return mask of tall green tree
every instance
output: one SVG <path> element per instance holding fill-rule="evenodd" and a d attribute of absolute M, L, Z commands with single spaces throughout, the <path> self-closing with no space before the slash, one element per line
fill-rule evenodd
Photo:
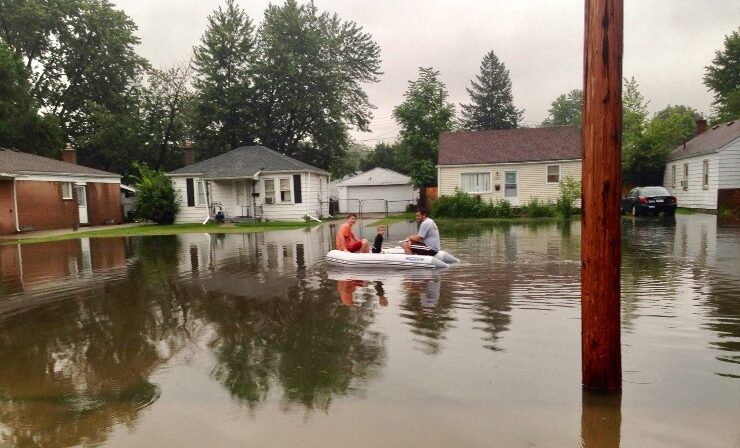
<path fill-rule="evenodd" d="M 287 0 L 282 6 L 269 5 L 258 33 L 258 59 L 255 78 L 259 121 L 259 142 L 274 149 L 320 167 L 328 168 L 349 146 L 348 128 L 353 127 L 363 131 L 368 130 L 372 107 L 362 84 L 377 82 L 380 71 L 379 46 L 354 22 L 341 20 L 338 15 L 319 11 L 312 2 L 300 5 L 294 0 Z"/>
<path fill-rule="evenodd" d="M 715 56 L 710 66 L 705 67 L 704 84 L 714 93 L 714 115 L 711 122 L 717 123 L 735 119 L 740 117 L 740 28 L 724 38 L 724 50 L 715 52 Z"/>
<path fill-rule="evenodd" d="M 481 63 L 480 72 L 471 83 L 471 87 L 466 89 L 470 97 L 470 104 L 461 104 L 462 126 L 468 130 L 505 129 L 516 128 L 523 115 L 523 111 L 517 110 L 514 105 L 509 71 L 501 60 L 495 55 L 494 51 L 490 51 L 484 57 Z"/>
<path fill-rule="evenodd" d="M 625 181 L 630 177 L 629 173 L 633 168 L 636 162 L 637 154 L 641 149 L 643 132 L 647 119 L 647 102 L 639 90 L 639 85 L 634 76 L 629 79 L 625 78 L 623 87 L 622 98 L 623 119 L 622 142 L 622 165 L 623 177 Z"/>
<path fill-rule="evenodd" d="M 129 95 L 135 95 L 143 71 L 148 65 L 144 59 L 137 55 L 134 48 L 140 41 L 135 35 L 137 27 L 132 20 L 107 0 L 0 0 L 0 16 L 3 20 L 0 35 L 30 73 L 30 91 L 40 108 L 55 116 L 70 140 L 78 146 L 80 160 L 93 159 L 92 154 L 102 148 L 84 146 L 75 140 L 92 141 L 84 137 L 91 129 L 93 116 L 102 109 L 109 114 L 126 113 L 130 106 Z"/>
<path fill-rule="evenodd" d="M 220 7 L 209 16 L 207 29 L 201 38 L 201 44 L 194 48 L 193 64 L 195 73 L 194 86 L 196 91 L 193 123 L 197 145 L 203 157 L 207 158 L 240 146 L 253 143 L 257 135 L 257 122 L 254 105 L 256 98 L 254 86 L 255 62 L 257 56 L 255 30 L 252 20 L 248 16 L 233 0 L 227 0 L 224 8 Z"/>
<path fill-rule="evenodd" d="M 0 147 L 12 148 L 47 156 L 51 155 L 62 146 L 61 131 L 55 118 L 51 116 L 39 114 L 36 103 L 29 90 L 28 73 L 20 59 L 0 40 Z"/>
<path fill-rule="evenodd" d="M 378 167 L 389 169 L 404 174 L 408 174 L 410 168 L 398 144 L 394 143 L 390 143 L 380 142 L 370 151 L 366 158 L 360 162 L 360 170 L 365 171 Z"/>
<path fill-rule="evenodd" d="M 583 91 L 580 89 L 574 89 L 567 93 L 562 94 L 555 99 L 548 110 L 549 115 L 542 123 L 543 126 L 580 126 L 582 123 L 583 97 Z"/>
<path fill-rule="evenodd" d="M 419 78 L 411 81 L 404 95 L 404 102 L 394 108 L 393 115 L 401 127 L 399 149 L 407 154 L 410 163 L 410 174 L 417 188 L 436 184 L 436 165 L 438 158 L 439 137 L 440 133 L 452 130 L 455 116 L 455 106 L 447 101 L 448 95 L 445 84 L 439 79 L 439 72 L 430 67 L 420 67 L 419 72 Z"/>

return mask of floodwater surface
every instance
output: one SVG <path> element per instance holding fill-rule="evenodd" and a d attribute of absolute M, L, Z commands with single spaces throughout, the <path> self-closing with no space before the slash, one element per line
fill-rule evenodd
<path fill-rule="evenodd" d="M 493 447 L 739 447 L 740 437 L 740 226 L 719 224 L 713 215 L 692 215 L 667 221 L 623 219 L 622 319 L 623 393 L 608 396 L 586 393 L 581 389 L 579 280 L 580 224 L 554 223 L 456 226 L 442 231 L 442 246 L 463 261 L 447 270 L 431 272 L 335 268 L 323 261 L 333 241 L 334 225 L 261 234 L 192 234 L 156 237 L 96 239 L 0 247 L 0 446 L 213 447 Z M 387 240 L 399 240 L 415 230 L 413 222 L 392 224 Z M 367 222 L 356 225 L 357 233 L 374 236 Z"/>

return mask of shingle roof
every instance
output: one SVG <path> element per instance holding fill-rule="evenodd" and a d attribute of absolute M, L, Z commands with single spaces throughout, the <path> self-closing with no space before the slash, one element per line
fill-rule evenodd
<path fill-rule="evenodd" d="M 328 172 L 262 146 L 244 146 L 215 157 L 172 171 L 167 175 L 181 175 L 196 174 L 206 178 L 216 179 L 221 178 L 233 178 L 250 177 L 261 171 L 265 172 L 286 171 L 311 171 L 326 174 Z"/>
<path fill-rule="evenodd" d="M 485 164 L 540 161 L 582 159 L 581 127 L 573 126 L 530 128 L 444 133 L 440 134 L 439 159 L 439 165 Z"/>
<path fill-rule="evenodd" d="M 349 178 L 338 183 L 337 186 L 362 186 L 385 185 L 404 185 L 411 184 L 411 178 L 398 172 L 380 167 L 378 167 Z"/>
<path fill-rule="evenodd" d="M 728 122 L 715 126 L 690 140 L 674 149 L 669 158 L 669 162 L 680 159 L 708 154 L 716 152 L 728 144 L 740 137 L 740 120 Z"/>
<path fill-rule="evenodd" d="M 0 172 L 11 174 L 32 174 L 39 173 L 62 174 L 114 177 L 122 177 L 117 174 L 49 158 L 9 149 L 0 148 Z"/>

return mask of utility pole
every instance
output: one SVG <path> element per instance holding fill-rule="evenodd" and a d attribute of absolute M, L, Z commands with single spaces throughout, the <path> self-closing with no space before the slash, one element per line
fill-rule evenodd
<path fill-rule="evenodd" d="M 581 252 L 582 274 L 581 284 L 582 328 L 582 380 L 584 388 L 605 391 L 621 391 L 620 300 L 621 233 L 620 228 L 622 110 L 621 102 L 623 37 L 623 0 L 585 0 L 584 78 L 582 206 L 582 248 Z"/>

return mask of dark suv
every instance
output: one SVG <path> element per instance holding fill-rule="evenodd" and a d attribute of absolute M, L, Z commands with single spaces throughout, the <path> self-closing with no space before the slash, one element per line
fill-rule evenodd
<path fill-rule="evenodd" d="M 664 216 L 674 216 L 677 206 L 676 198 L 669 193 L 664 187 L 652 186 L 650 187 L 638 187 L 631 190 L 626 197 L 621 198 L 621 210 L 622 214 L 629 213 L 635 216 L 664 214 Z"/>

